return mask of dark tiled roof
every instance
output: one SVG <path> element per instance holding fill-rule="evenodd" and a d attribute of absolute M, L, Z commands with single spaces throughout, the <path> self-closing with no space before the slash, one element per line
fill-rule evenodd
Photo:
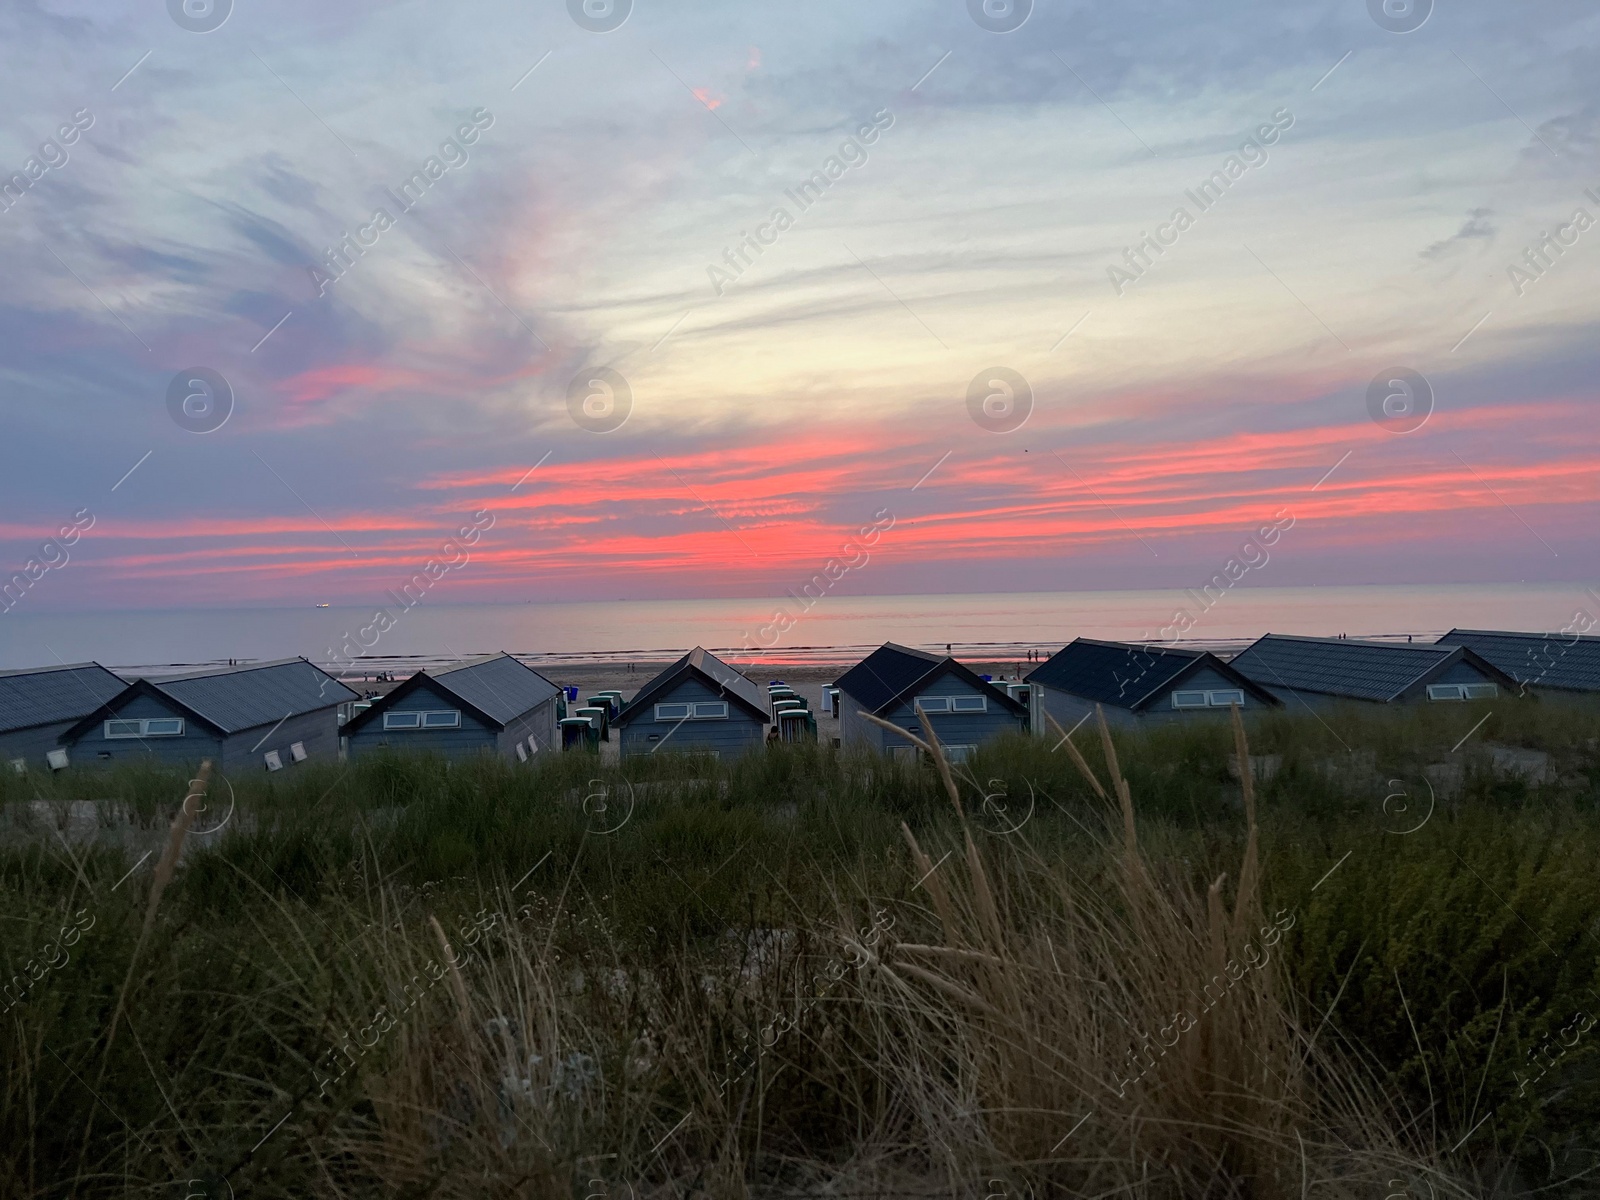
<path fill-rule="evenodd" d="M 954 674 L 995 701 L 1001 708 L 1017 714 L 1025 714 L 1027 709 L 1001 688 L 989 683 L 952 657 L 944 657 L 887 642 L 839 678 L 834 685 L 868 712 L 880 716 L 896 704 L 916 694 L 945 674 Z"/>
<path fill-rule="evenodd" d="M 1210 652 L 1174 647 L 1111 642 L 1078 638 L 1028 675 L 1026 681 L 1099 703 L 1132 710 L 1143 707 L 1189 673 L 1208 668 L 1268 705 L 1277 705 L 1278 699 Z"/>
<path fill-rule="evenodd" d="M 767 697 L 756 683 L 701 647 L 696 647 L 657 675 L 638 692 L 619 713 L 615 724 L 623 724 L 632 720 L 660 695 L 668 691 L 685 677 L 698 676 L 710 686 L 734 700 L 752 716 L 763 721 L 770 720 Z"/>
<path fill-rule="evenodd" d="M 503 652 L 429 675 L 436 685 L 457 696 L 503 726 L 542 704 L 557 694 L 559 689 L 538 672 Z"/>
<path fill-rule="evenodd" d="M 1253 682 L 1269 688 L 1283 688 L 1375 701 L 1390 701 L 1441 667 L 1457 648 L 1425 644 L 1380 643 L 1352 640 L 1267 634 L 1232 659 L 1230 664 Z"/>
<path fill-rule="evenodd" d="M 1078 638 L 1029 674 L 1025 680 L 1096 702 L 1131 709 L 1165 687 L 1203 655 L 1199 650 L 1109 642 Z"/>
<path fill-rule="evenodd" d="M 1600 637 L 1576 635 L 1454 629 L 1439 639 L 1438 645 L 1465 646 L 1522 684 L 1537 688 L 1579 691 L 1600 691 Z"/>
<path fill-rule="evenodd" d="M 946 661 L 943 657 L 887 642 L 853 667 L 836 681 L 835 686 L 858 702 L 865 710 L 875 713 L 932 674 Z"/>
<path fill-rule="evenodd" d="M 126 682 L 98 664 L 88 663 L 0 673 L 0 731 L 8 731 L 71 720 L 75 721 L 93 712 L 127 686 Z"/>
<path fill-rule="evenodd" d="M 227 734 L 278 722 L 284 718 L 323 709 L 360 698 L 356 693 L 305 659 L 298 658 L 277 662 L 221 669 L 183 676 L 146 680 L 156 691 L 165 694 Z"/>

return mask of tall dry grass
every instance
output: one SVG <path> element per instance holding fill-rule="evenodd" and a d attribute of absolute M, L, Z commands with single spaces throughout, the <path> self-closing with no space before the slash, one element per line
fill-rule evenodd
<path fill-rule="evenodd" d="M 493 928 L 464 962 L 431 917 L 440 1002 L 402 1023 L 390 1065 L 358 1079 L 365 1114 L 327 1139 L 326 1158 L 403 1195 L 745 1195 L 1380 1196 L 1427 1184 L 1435 1195 L 1464 1194 L 1412 1138 L 1381 1091 L 1295 1020 L 1275 948 L 1295 913 L 1263 911 L 1252 788 L 1244 781 L 1248 843 L 1236 877 L 1201 885 L 1149 863 L 1139 846 L 1133 800 L 1102 719 L 1102 751 L 1111 779 L 1102 783 L 1074 745 L 1069 753 L 1110 806 L 1105 872 L 1086 880 L 1032 854 L 1019 838 L 988 845 L 966 823 L 962 778 L 934 736 L 908 737 L 929 754 L 963 825 L 957 845 L 924 848 L 906 827 L 914 900 L 888 904 L 869 880 L 838 896 L 833 920 L 785 930 L 748 930 L 728 945 L 642 966 L 613 945 L 572 961 L 553 952 L 554 928 L 515 919 Z M 424 970 L 415 948 L 369 946 L 386 965 L 385 995 Z"/>

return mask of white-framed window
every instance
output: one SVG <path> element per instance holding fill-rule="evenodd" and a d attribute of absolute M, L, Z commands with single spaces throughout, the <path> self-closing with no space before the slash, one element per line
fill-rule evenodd
<path fill-rule="evenodd" d="M 384 713 L 384 730 L 406 730 L 459 728 L 461 723 L 461 713 L 457 710 L 417 710 L 413 711 L 389 712 Z"/>
<path fill-rule="evenodd" d="M 17 775 L 25 775 L 27 770 L 27 763 L 25 758 L 15 758 L 10 760 L 10 766 Z"/>
<path fill-rule="evenodd" d="M 264 762 L 266 769 L 270 772 L 275 772 L 283 769 L 283 765 L 280 754 L 277 750 L 271 750 L 264 754 Z"/>
<path fill-rule="evenodd" d="M 1245 699 L 1244 692 L 1240 689 L 1216 689 L 1212 690 L 1186 689 L 1172 692 L 1172 706 L 1176 709 L 1205 708 L 1225 708 L 1235 704 L 1243 707 Z"/>
<path fill-rule="evenodd" d="M 539 746 L 535 736 L 530 736 L 527 740 L 528 751 L 530 755 L 537 755 L 539 752 Z"/>
<path fill-rule="evenodd" d="M 293 762 L 298 763 L 305 762 L 308 756 L 306 751 L 302 742 L 293 742 L 289 748 L 291 758 Z"/>
<path fill-rule="evenodd" d="M 68 750 L 61 748 L 47 750 L 46 760 L 49 767 L 53 770 L 61 770 L 66 768 L 69 764 Z"/>
<path fill-rule="evenodd" d="M 987 697 L 980 695 L 972 696 L 955 696 L 950 699 L 950 709 L 954 712 L 981 713 L 987 711 Z"/>
<path fill-rule="evenodd" d="M 696 701 L 659 703 L 655 705 L 655 721 L 669 721 L 719 719 L 727 719 L 729 715 L 729 706 L 727 701 Z"/>
<path fill-rule="evenodd" d="M 948 761 L 957 764 L 966 762 L 977 752 L 977 746 L 969 744 L 960 744 L 958 745 L 948 745 L 944 747 Z"/>
<path fill-rule="evenodd" d="M 950 697 L 918 697 L 913 704 L 914 711 L 919 706 L 924 713 L 944 713 L 950 711 Z"/>
<path fill-rule="evenodd" d="M 1428 685 L 1427 692 L 1430 701 L 1459 701 L 1495 698 L 1498 694 L 1498 686 L 1493 683 L 1474 683 L 1470 684 L 1436 684 Z"/>
<path fill-rule="evenodd" d="M 515 745 L 516 754 L 520 762 L 527 762 L 528 754 L 525 744 L 519 741 Z"/>
<path fill-rule="evenodd" d="M 183 736 L 186 723 L 183 718 L 169 717 L 165 718 L 126 719 L 110 719 L 104 722 L 103 735 L 107 740 L 165 736 Z"/>

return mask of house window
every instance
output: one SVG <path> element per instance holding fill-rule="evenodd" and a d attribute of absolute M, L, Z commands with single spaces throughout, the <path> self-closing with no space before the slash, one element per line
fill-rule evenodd
<path fill-rule="evenodd" d="M 919 706 L 924 713 L 942 713 L 950 711 L 950 697 L 920 697 L 914 702 L 914 708 Z"/>
<path fill-rule="evenodd" d="M 9 761 L 14 772 L 18 775 L 26 775 L 27 765 L 25 758 L 16 758 Z"/>
<path fill-rule="evenodd" d="M 50 749 L 46 755 L 47 764 L 53 770 L 65 769 L 69 764 L 69 759 L 67 749 Z"/>
<path fill-rule="evenodd" d="M 384 730 L 404 730 L 460 728 L 462 714 L 457 710 L 423 711 L 385 712 L 383 726 Z"/>
<path fill-rule="evenodd" d="M 515 748 L 518 759 L 522 762 L 526 762 L 528 756 L 526 746 L 520 741 L 515 744 Z"/>
<path fill-rule="evenodd" d="M 182 718 L 148 718 L 144 719 L 115 719 L 104 721 L 104 736 L 107 740 L 165 736 L 183 736 L 186 721 Z"/>
<path fill-rule="evenodd" d="M 950 703 L 951 711 L 958 712 L 981 713 L 987 711 L 986 697 L 980 696 L 960 696 L 952 697 Z"/>
<path fill-rule="evenodd" d="M 293 762 L 298 763 L 305 762 L 308 756 L 306 751 L 302 742 L 295 742 L 290 745 L 290 755 Z"/>
<path fill-rule="evenodd" d="M 1216 690 L 1177 690 L 1172 693 L 1172 706 L 1176 709 L 1204 708 L 1208 707 L 1225 708 L 1234 705 L 1243 706 L 1245 697 L 1241 689 L 1218 689 Z"/>
<path fill-rule="evenodd" d="M 1457 701 L 1495 698 L 1498 694 L 1498 686 L 1493 683 L 1473 683 L 1469 684 L 1438 684 L 1428 685 L 1427 692 L 1430 701 Z"/>
<path fill-rule="evenodd" d="M 283 769 L 283 765 L 280 754 L 277 750 L 272 750 L 265 753 L 264 758 L 265 767 L 270 772 L 275 772 Z"/>
<path fill-rule="evenodd" d="M 949 762 L 958 764 L 967 762 L 977 751 L 977 745 L 961 744 L 959 745 L 946 745 L 944 749 Z"/>
<path fill-rule="evenodd" d="M 683 702 L 661 703 L 655 705 L 655 721 L 672 721 L 718 719 L 726 719 L 730 713 L 727 701 L 700 701 L 698 702 Z"/>

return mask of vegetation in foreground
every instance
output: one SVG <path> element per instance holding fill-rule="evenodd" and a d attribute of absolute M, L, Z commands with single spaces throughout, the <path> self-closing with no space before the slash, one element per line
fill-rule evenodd
<path fill-rule="evenodd" d="M 1003 743 L 949 774 L 790 746 L 736 763 L 656 756 L 615 769 L 574 754 L 526 767 L 394 759 L 212 783 L 202 808 L 180 773 L 155 770 L 0 780 L 0 1007 L 0 1196 L 412 1196 L 891 1195 L 1587 1195 L 1600 1165 L 1600 815 L 1596 715 L 1545 703 L 1400 714 L 1274 717 L 1248 730 L 1257 770 L 1241 781 L 1235 731 L 1220 723 L 1104 740 L 1097 732 Z"/>

